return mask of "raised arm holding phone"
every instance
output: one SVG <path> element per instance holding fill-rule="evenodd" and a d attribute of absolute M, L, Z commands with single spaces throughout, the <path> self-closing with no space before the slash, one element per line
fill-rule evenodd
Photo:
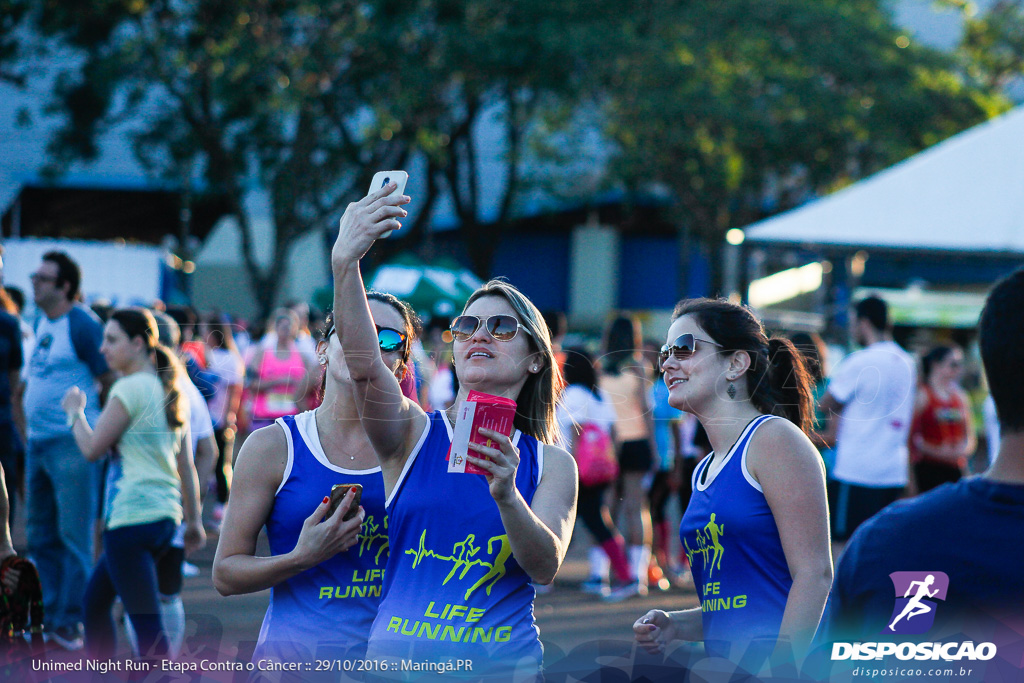
<path fill-rule="evenodd" d="M 555 436 L 554 401 L 560 381 L 546 324 L 537 308 L 508 283 L 491 281 L 471 296 L 462 314 L 453 323 L 455 365 L 460 381 L 460 392 L 451 408 L 429 415 L 402 394 L 399 383 L 376 354 L 376 334 L 358 263 L 376 239 L 400 227 L 409 199 L 392 183 L 347 207 L 332 254 L 339 336 L 354 383 L 362 424 L 380 460 L 386 489 L 390 547 L 381 606 L 371 632 L 367 656 L 376 659 L 472 659 L 474 677 L 537 672 L 543 655 L 533 617 L 534 582 L 550 583 L 564 558 L 574 524 L 577 480 L 574 461 L 564 450 L 550 445 Z M 455 418 L 471 391 L 517 402 L 513 435 L 481 431 L 492 445 L 471 444 L 469 460 L 489 474 L 448 473 L 447 463 Z"/>

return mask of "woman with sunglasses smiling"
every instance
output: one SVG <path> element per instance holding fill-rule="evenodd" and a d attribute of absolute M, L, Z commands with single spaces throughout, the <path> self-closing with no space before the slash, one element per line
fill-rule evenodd
<path fill-rule="evenodd" d="M 773 662 L 789 653 L 802 657 L 818 625 L 831 584 L 832 576 L 824 473 L 820 457 L 807 435 L 811 419 L 810 380 L 800 354 L 787 339 L 767 337 L 762 326 L 749 309 L 723 300 L 697 299 L 679 302 L 660 358 L 672 406 L 698 416 L 714 449 L 694 470 L 692 496 L 681 523 L 680 536 L 691 565 L 702 607 L 674 612 L 651 610 L 634 623 L 635 640 L 649 652 L 660 653 L 674 641 L 703 641 L 708 655 L 731 658 L 755 674 L 771 655 Z"/>
<path fill-rule="evenodd" d="M 573 459 L 565 450 L 550 445 L 556 438 L 555 401 L 561 386 L 547 327 L 538 309 L 512 285 L 493 280 L 476 291 L 451 326 L 459 391 L 453 406 L 429 415 L 403 396 L 392 372 L 369 351 L 375 346 L 373 321 L 363 291 L 358 262 L 382 233 L 399 228 L 408 197 L 395 194 L 393 184 L 347 207 L 332 254 L 336 312 L 364 426 L 380 460 L 388 498 L 390 557 L 384 577 L 384 594 L 371 633 L 367 657 L 396 670 L 400 660 L 447 662 L 459 659 L 472 660 L 472 671 L 462 673 L 475 679 L 522 680 L 538 674 L 543 655 L 533 614 L 534 583 L 550 584 L 563 561 L 574 525 L 577 475 Z M 448 473 L 447 460 L 455 417 L 471 390 L 516 400 L 513 436 L 480 429 L 492 446 L 473 445 L 469 461 L 487 471 L 486 475 Z M 381 671 L 382 676 L 402 676 Z"/>
<path fill-rule="evenodd" d="M 329 317 L 315 351 L 323 373 L 319 391 L 323 400 L 317 409 L 279 419 L 276 423 L 253 433 L 244 444 L 237 459 L 231 495 L 214 564 L 214 584 L 223 595 L 257 592 L 272 586 L 272 595 L 254 655 L 254 661 L 309 662 L 315 659 L 362 659 L 380 598 L 383 572 L 387 558 L 387 522 L 384 507 L 384 485 L 376 455 L 360 422 L 353 385 L 333 320 Z M 389 294 L 369 293 L 370 309 L 377 324 L 375 356 L 396 381 L 405 375 L 412 341 L 417 333 L 417 322 L 411 307 Z M 327 518 L 332 485 L 359 483 L 362 487 L 361 509 L 351 521 L 343 518 L 355 503 L 351 492 L 347 494 L 336 511 Z M 272 556 L 256 556 L 257 538 L 265 525 Z"/>

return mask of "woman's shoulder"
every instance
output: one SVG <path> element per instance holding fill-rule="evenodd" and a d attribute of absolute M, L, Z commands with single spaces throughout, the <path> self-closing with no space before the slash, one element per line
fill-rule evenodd
<path fill-rule="evenodd" d="M 246 438 L 239 451 L 234 469 L 243 473 L 253 471 L 263 476 L 280 481 L 288 458 L 288 439 L 281 425 L 276 422 L 272 424 L 254 431 Z"/>
<path fill-rule="evenodd" d="M 749 454 L 748 458 L 751 462 L 764 461 L 778 462 L 780 459 L 792 462 L 796 460 L 820 461 L 820 457 L 817 450 L 806 434 L 795 424 L 788 419 L 779 416 L 765 421 L 759 425 L 750 438 Z"/>
<path fill-rule="evenodd" d="M 128 398 L 137 399 L 140 391 L 144 395 L 151 391 L 154 387 L 159 389 L 162 386 L 159 379 L 156 374 L 150 372 L 140 371 L 118 378 L 111 387 L 111 397 L 115 396 L 123 399 Z"/>

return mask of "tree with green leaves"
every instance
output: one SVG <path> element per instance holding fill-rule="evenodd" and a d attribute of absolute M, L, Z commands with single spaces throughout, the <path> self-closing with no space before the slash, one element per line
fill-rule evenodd
<path fill-rule="evenodd" d="M 917 44 L 899 32 L 879 0 L 734 0 L 712 3 L 639 1 L 624 18 L 619 50 L 603 77 L 613 84 L 609 133 L 622 150 L 615 170 L 633 186 L 664 185 L 675 199 L 673 210 L 679 229 L 717 250 L 727 229 L 745 226 L 772 211 L 788 208 L 814 193 L 825 192 L 876 171 L 999 112 L 1006 104 L 990 90 L 966 84 L 947 57 Z"/>
<path fill-rule="evenodd" d="M 438 196 L 448 190 L 478 274 L 488 276 L 494 249 L 523 186 L 530 124 L 543 106 L 573 86 L 576 65 L 564 40 L 576 3 L 553 9 L 539 0 L 512 3 L 484 0 L 353 1 L 259 0 L 249 3 L 112 0 L 80 4 L 47 0 L 37 19 L 36 31 L 75 47 L 82 56 L 58 81 L 55 108 L 68 117 L 49 147 L 57 170 L 72 160 L 96 156 L 98 136 L 120 121 L 136 121 L 132 139 L 137 157 L 152 175 L 188 185 L 195 203 L 221 206 L 239 227 L 244 262 L 262 313 L 271 308 L 295 238 L 319 227 L 327 232 L 348 202 L 362 195 L 374 170 L 406 167 L 417 155 L 425 161 L 424 202 L 406 233 L 421 234 Z M 245 208 L 257 189 L 265 192 L 273 223 L 272 257 L 268 265 L 258 263 L 251 215 Z M 504 142 L 499 154 L 502 183 L 481 188 L 482 147 L 478 134 L 483 125 L 499 126 Z M 486 211 L 485 192 L 497 197 L 497 212 Z"/>
<path fill-rule="evenodd" d="M 49 145 L 55 165 L 97 155 L 97 137 L 119 121 L 130 120 L 136 124 L 131 136 L 137 158 L 150 174 L 192 187 L 197 201 L 218 201 L 237 223 L 241 236 L 242 254 L 260 310 L 265 314 L 272 307 L 292 244 L 300 235 L 336 219 L 344 205 L 364 190 L 374 169 L 403 167 L 409 156 L 419 122 L 405 119 L 403 129 L 389 111 L 400 93 L 376 17 L 389 3 L 259 0 L 243 4 L 203 1 L 192 3 L 140 0 L 108 0 L 92 3 L 66 3 L 49 0 L 38 16 L 37 30 L 78 50 L 82 58 L 57 80 L 56 109 L 67 114 L 66 123 Z M 258 189 L 266 193 L 273 230 L 271 263 L 260 265 L 255 252 L 255 229 L 247 206 Z"/>
<path fill-rule="evenodd" d="M 964 28 L 958 51 L 965 63 L 970 74 L 989 88 L 1003 90 L 1024 76 L 1024 0 L 998 0 L 982 13 L 978 13 L 976 4 L 963 0 L 943 0 L 943 4 L 955 7 L 963 12 Z"/>

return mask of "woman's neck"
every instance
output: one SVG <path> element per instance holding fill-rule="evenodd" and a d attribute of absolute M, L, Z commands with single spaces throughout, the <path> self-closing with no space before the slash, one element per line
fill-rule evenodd
<path fill-rule="evenodd" d="M 360 417 L 350 387 L 328 380 L 323 400 L 316 410 L 318 418 L 346 424 L 353 422 L 359 423 Z"/>
<path fill-rule="evenodd" d="M 121 369 L 122 374 L 126 376 L 140 372 L 155 372 L 155 368 L 148 358 L 136 358 L 131 361 L 122 368 Z"/>
<path fill-rule="evenodd" d="M 944 399 L 949 397 L 953 393 L 952 384 L 946 381 L 942 381 L 935 379 L 929 379 L 929 386 L 933 392 L 940 398 Z"/>
<path fill-rule="evenodd" d="M 713 451 L 720 456 L 724 457 L 737 440 L 747 425 L 762 413 L 752 405 L 749 400 L 743 401 L 731 401 L 727 404 L 718 405 L 713 413 L 697 414 L 708 436 Z"/>

